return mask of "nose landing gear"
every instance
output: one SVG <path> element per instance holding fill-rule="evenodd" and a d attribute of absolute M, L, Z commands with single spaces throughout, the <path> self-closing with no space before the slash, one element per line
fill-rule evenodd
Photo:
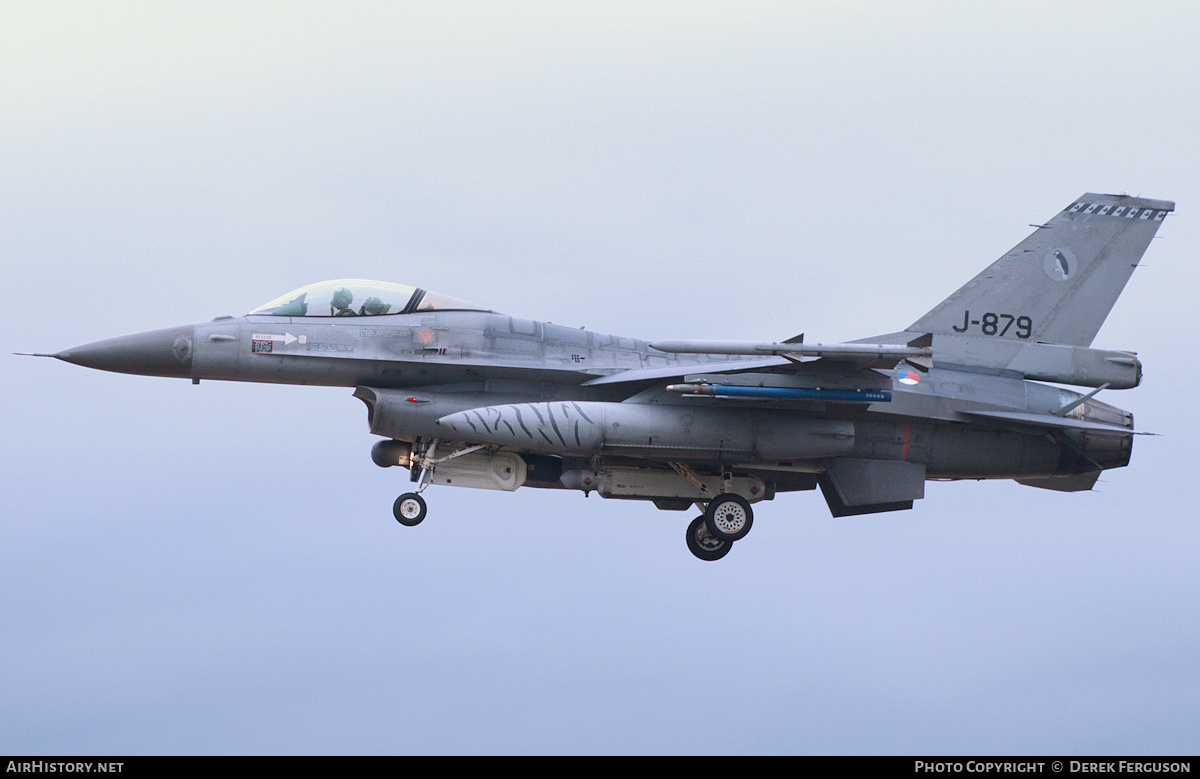
<path fill-rule="evenodd" d="M 407 526 L 416 526 L 426 517 L 427 509 L 426 503 L 420 494 L 430 485 L 434 471 L 438 465 L 485 448 L 484 445 L 470 446 L 453 452 L 440 458 L 436 456 L 438 440 L 434 439 L 426 444 L 419 443 L 414 447 L 404 449 L 411 471 L 416 473 L 414 480 L 418 483 L 415 491 L 400 495 L 393 504 L 393 515 L 400 524 Z M 391 461 L 397 458 L 389 444 L 398 442 L 382 442 L 372 449 L 372 456 L 376 463 L 385 467 L 396 464 Z M 419 466 L 419 472 L 414 471 Z"/>

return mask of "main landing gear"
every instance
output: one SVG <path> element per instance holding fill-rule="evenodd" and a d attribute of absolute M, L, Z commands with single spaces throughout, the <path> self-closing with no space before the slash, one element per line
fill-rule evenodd
<path fill-rule="evenodd" d="M 692 520 L 687 529 L 686 538 L 688 549 L 699 559 L 709 561 L 721 559 L 729 552 L 734 542 L 744 537 L 752 527 L 753 513 L 748 501 L 734 493 L 724 493 L 710 500 L 703 514 Z"/>
<path fill-rule="evenodd" d="M 687 529 L 686 540 L 689 551 L 700 560 L 713 561 L 720 559 L 726 555 L 732 547 L 733 542 L 723 540 L 710 533 L 706 524 L 705 517 L 701 515 L 692 520 Z"/>
<path fill-rule="evenodd" d="M 732 542 L 742 538 L 752 529 L 753 513 L 748 501 L 738 495 L 731 493 L 725 493 L 718 496 L 709 502 L 704 514 L 705 525 L 710 533 L 720 539 Z"/>

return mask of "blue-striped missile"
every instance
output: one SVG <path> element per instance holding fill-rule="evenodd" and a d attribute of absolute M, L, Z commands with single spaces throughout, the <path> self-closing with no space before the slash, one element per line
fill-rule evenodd
<path fill-rule="evenodd" d="M 709 383 L 670 384 L 666 389 L 674 393 L 692 396 L 787 400 L 872 403 L 877 402 L 891 402 L 892 392 L 874 390 L 844 389 L 828 389 L 764 386 L 725 385 Z"/>

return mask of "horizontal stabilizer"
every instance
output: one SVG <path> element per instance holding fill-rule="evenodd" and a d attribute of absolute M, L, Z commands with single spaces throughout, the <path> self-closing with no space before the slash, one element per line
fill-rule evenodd
<path fill-rule="evenodd" d="M 1093 488 L 1100 475 L 1100 471 L 1091 471 L 1081 474 L 1076 474 L 1068 476 L 1022 479 L 1015 480 L 1022 485 L 1065 492 L 1089 491 Z"/>
<path fill-rule="evenodd" d="M 974 410 L 957 412 L 965 416 L 994 420 L 1024 427 L 1038 427 L 1050 429 L 1077 430 L 1097 432 L 1119 433 L 1129 435 L 1135 434 L 1132 429 L 1120 426 L 1051 415 L 1026 412 L 984 411 Z"/>

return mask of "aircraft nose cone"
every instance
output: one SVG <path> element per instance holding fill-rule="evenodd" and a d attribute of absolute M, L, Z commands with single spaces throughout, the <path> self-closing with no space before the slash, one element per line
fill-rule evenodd
<path fill-rule="evenodd" d="M 187 378 L 191 373 L 193 348 L 195 333 L 193 324 L 150 331 L 93 342 L 62 351 L 52 356 L 61 360 L 89 368 L 131 374 Z"/>

